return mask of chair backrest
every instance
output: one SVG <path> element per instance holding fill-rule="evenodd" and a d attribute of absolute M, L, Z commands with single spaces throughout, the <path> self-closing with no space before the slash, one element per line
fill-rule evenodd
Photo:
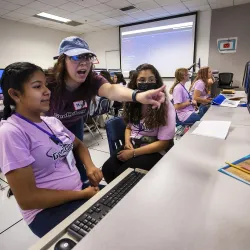
<path fill-rule="evenodd" d="M 109 145 L 110 154 L 112 155 L 121 147 L 125 144 L 125 133 L 126 125 L 122 118 L 118 117 L 115 117 L 105 122 L 106 127 L 107 137 Z"/>
<path fill-rule="evenodd" d="M 105 114 L 109 112 L 110 106 L 110 100 L 104 97 L 101 97 L 100 99 L 97 107 L 93 114 L 91 116 L 93 117 Z"/>
<path fill-rule="evenodd" d="M 231 73 L 219 73 L 219 79 L 218 84 L 221 85 L 226 85 L 230 86 L 233 80 L 233 75 L 235 74 Z"/>

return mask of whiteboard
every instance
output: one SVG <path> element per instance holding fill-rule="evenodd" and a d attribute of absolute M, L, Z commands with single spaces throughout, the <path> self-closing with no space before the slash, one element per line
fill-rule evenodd
<path fill-rule="evenodd" d="M 118 50 L 113 50 L 111 51 L 105 51 L 106 67 L 108 69 L 120 69 L 120 51 Z"/>

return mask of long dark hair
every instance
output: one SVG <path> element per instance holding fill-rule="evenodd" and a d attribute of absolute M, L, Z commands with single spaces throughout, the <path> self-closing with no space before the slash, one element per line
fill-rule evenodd
<path fill-rule="evenodd" d="M 54 66 L 45 71 L 46 79 L 48 86 L 52 93 L 51 97 L 53 101 L 51 103 L 51 109 L 55 108 L 56 103 L 60 103 L 60 99 L 62 98 L 64 89 L 66 88 L 65 85 L 65 79 L 67 75 L 66 62 L 65 64 L 66 56 L 67 55 L 62 54 L 58 59 Z M 90 69 L 90 71 L 85 81 L 84 87 L 84 91 L 87 92 L 91 91 L 91 85 L 94 73 L 95 75 L 96 73 L 92 71 L 93 69 L 93 64 Z M 79 89 L 78 93 L 81 94 L 81 89 L 83 88 L 83 84 L 79 85 Z"/>
<path fill-rule="evenodd" d="M 102 70 L 104 71 L 100 71 L 100 75 L 104 77 L 109 83 L 114 84 L 113 79 L 112 81 L 110 73 L 106 70 Z"/>
<path fill-rule="evenodd" d="M 9 89 L 12 88 L 19 91 L 23 94 L 24 89 L 24 85 L 32 76 L 35 72 L 39 71 L 43 72 L 42 68 L 34 64 L 27 62 L 18 62 L 10 64 L 6 67 L 3 73 L 2 77 L 0 81 L 0 85 L 2 89 L 4 98 L 3 105 L 4 103 L 4 110 L 3 119 L 7 119 L 11 115 L 12 111 L 10 106 L 16 106 L 16 104 L 12 98 L 10 96 L 8 92 Z"/>
<path fill-rule="evenodd" d="M 117 82 L 118 84 L 121 83 L 124 85 L 126 85 L 126 82 L 122 73 L 118 72 L 116 72 L 113 74 L 117 76 Z"/>
<path fill-rule="evenodd" d="M 165 126 L 167 123 L 167 102 L 165 101 L 166 102 L 162 103 L 159 109 L 152 109 L 152 105 L 148 105 L 148 109 L 145 117 L 142 116 L 142 104 L 138 103 L 128 102 L 124 104 L 124 108 L 123 115 L 125 122 L 129 123 L 138 124 L 143 117 L 144 119 L 145 127 L 149 129 L 157 128 L 161 126 Z M 151 70 L 151 71 L 154 75 L 156 79 L 156 81 L 159 87 L 163 86 L 163 82 L 161 77 L 159 73 L 155 67 L 153 65 L 149 64 L 143 64 L 139 66 L 138 66 L 136 70 L 133 74 L 132 78 L 129 84 L 128 83 L 128 88 L 133 89 L 137 89 L 137 79 L 141 71 L 146 70 Z M 167 96 L 165 92 L 166 98 L 167 100 Z"/>

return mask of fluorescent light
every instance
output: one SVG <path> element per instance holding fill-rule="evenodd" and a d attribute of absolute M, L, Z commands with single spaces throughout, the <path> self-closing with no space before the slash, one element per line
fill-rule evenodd
<path fill-rule="evenodd" d="M 137 30 L 122 32 L 122 36 L 127 35 L 142 33 L 144 33 L 152 31 L 156 31 L 169 29 L 184 28 L 191 27 L 193 26 L 193 22 L 185 22 L 187 23 L 174 24 L 170 25 L 160 26 L 156 27 L 148 28 Z"/>
<path fill-rule="evenodd" d="M 72 21 L 69 19 L 68 19 L 54 15 L 47 13 L 43 12 L 36 15 L 42 17 L 43 17 L 47 19 L 50 19 L 65 23 L 70 22 Z"/>

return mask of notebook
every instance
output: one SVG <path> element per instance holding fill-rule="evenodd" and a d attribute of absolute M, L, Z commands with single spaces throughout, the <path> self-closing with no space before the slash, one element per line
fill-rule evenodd
<path fill-rule="evenodd" d="M 248 155 L 234 162 L 232 162 L 232 164 L 237 166 L 237 168 L 227 165 L 224 167 L 219 169 L 218 171 L 227 175 L 240 181 L 249 185 L 250 185 L 250 155 Z"/>
<path fill-rule="evenodd" d="M 219 139 L 226 139 L 231 123 L 231 121 L 201 121 L 198 126 L 191 134 L 203 136 L 211 137 Z"/>
<path fill-rule="evenodd" d="M 212 101 L 212 105 L 217 105 L 225 107 L 231 107 L 233 108 L 238 107 L 238 106 L 240 102 L 240 100 L 231 100 L 227 99 L 224 95 L 221 94 L 219 95 L 215 98 Z"/>

